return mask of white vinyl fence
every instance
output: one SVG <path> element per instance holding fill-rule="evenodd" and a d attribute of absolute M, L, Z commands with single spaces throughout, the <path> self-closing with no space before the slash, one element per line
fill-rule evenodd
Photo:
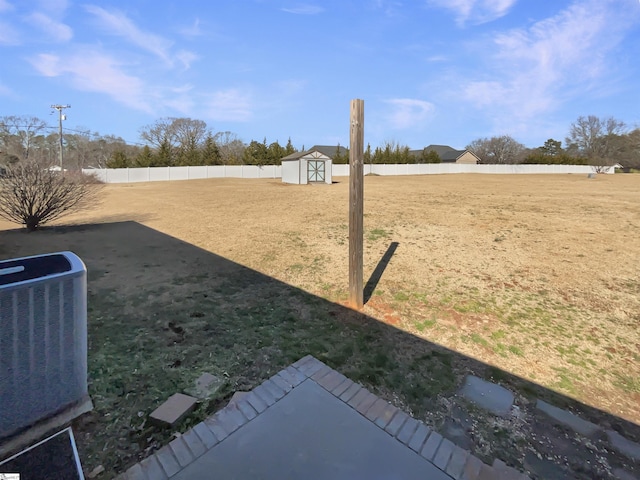
<path fill-rule="evenodd" d="M 436 164 L 382 164 L 364 165 L 364 174 L 387 175 L 417 175 L 471 173 L 486 174 L 584 174 L 595 173 L 594 167 L 581 165 L 525 165 L 521 164 L 513 165 L 482 165 L 470 164 L 438 163 Z M 339 164 L 333 164 L 333 176 L 349 176 L 349 165 Z M 610 167 L 605 173 L 614 173 L 614 167 Z"/>
<path fill-rule="evenodd" d="M 281 167 L 273 165 L 262 166 L 246 165 L 234 165 L 232 166 L 191 166 L 169 167 L 126 168 L 106 169 L 83 169 L 84 173 L 95 174 L 97 178 L 106 183 L 126 183 L 160 181 L 188 180 L 212 178 L 281 178 Z"/>
<path fill-rule="evenodd" d="M 271 165 L 264 166 L 244 165 L 232 166 L 193 166 L 171 167 L 123 168 L 115 169 L 84 169 L 84 173 L 93 173 L 102 181 L 106 183 L 126 183 L 160 181 L 186 180 L 212 178 L 282 178 L 281 166 Z M 469 173 L 488 174 L 584 174 L 595 173 L 594 167 L 579 165 L 484 165 L 441 163 L 439 164 L 382 164 L 364 165 L 364 174 L 389 175 L 419 175 Z M 349 176 L 349 165 L 341 164 L 332 164 L 332 176 Z M 606 173 L 613 174 L 615 168 L 610 166 Z"/>

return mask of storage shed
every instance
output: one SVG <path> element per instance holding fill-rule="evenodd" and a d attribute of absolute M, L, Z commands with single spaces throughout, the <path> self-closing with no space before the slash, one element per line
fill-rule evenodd
<path fill-rule="evenodd" d="M 332 184 L 332 160 L 329 156 L 314 148 L 301 152 L 294 153 L 282 158 L 281 166 L 282 178 L 283 183 L 298 184 L 321 183 Z"/>

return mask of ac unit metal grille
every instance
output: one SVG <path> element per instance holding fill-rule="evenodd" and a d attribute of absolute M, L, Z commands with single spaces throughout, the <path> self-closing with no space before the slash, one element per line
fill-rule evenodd
<path fill-rule="evenodd" d="M 87 395 L 86 294 L 86 269 L 81 271 L 73 271 L 0 289 L 0 439 L 54 414 L 68 406 L 79 401 Z"/>

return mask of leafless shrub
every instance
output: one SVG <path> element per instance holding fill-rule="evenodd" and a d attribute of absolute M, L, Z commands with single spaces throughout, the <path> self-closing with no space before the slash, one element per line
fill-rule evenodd
<path fill-rule="evenodd" d="M 35 230 L 40 226 L 64 215 L 95 206 L 98 199 L 98 194 L 101 187 L 98 180 L 92 175 L 86 175 L 81 172 L 58 172 L 47 169 L 33 162 L 20 162 L 6 170 L 0 179 L 0 217 L 25 226 L 29 232 Z"/>

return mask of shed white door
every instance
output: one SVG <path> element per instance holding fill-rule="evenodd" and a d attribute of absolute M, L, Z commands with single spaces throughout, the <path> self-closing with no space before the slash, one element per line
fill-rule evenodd
<path fill-rule="evenodd" d="M 325 183 L 325 162 L 320 160 L 307 160 L 307 178 L 308 182 L 318 182 Z"/>

